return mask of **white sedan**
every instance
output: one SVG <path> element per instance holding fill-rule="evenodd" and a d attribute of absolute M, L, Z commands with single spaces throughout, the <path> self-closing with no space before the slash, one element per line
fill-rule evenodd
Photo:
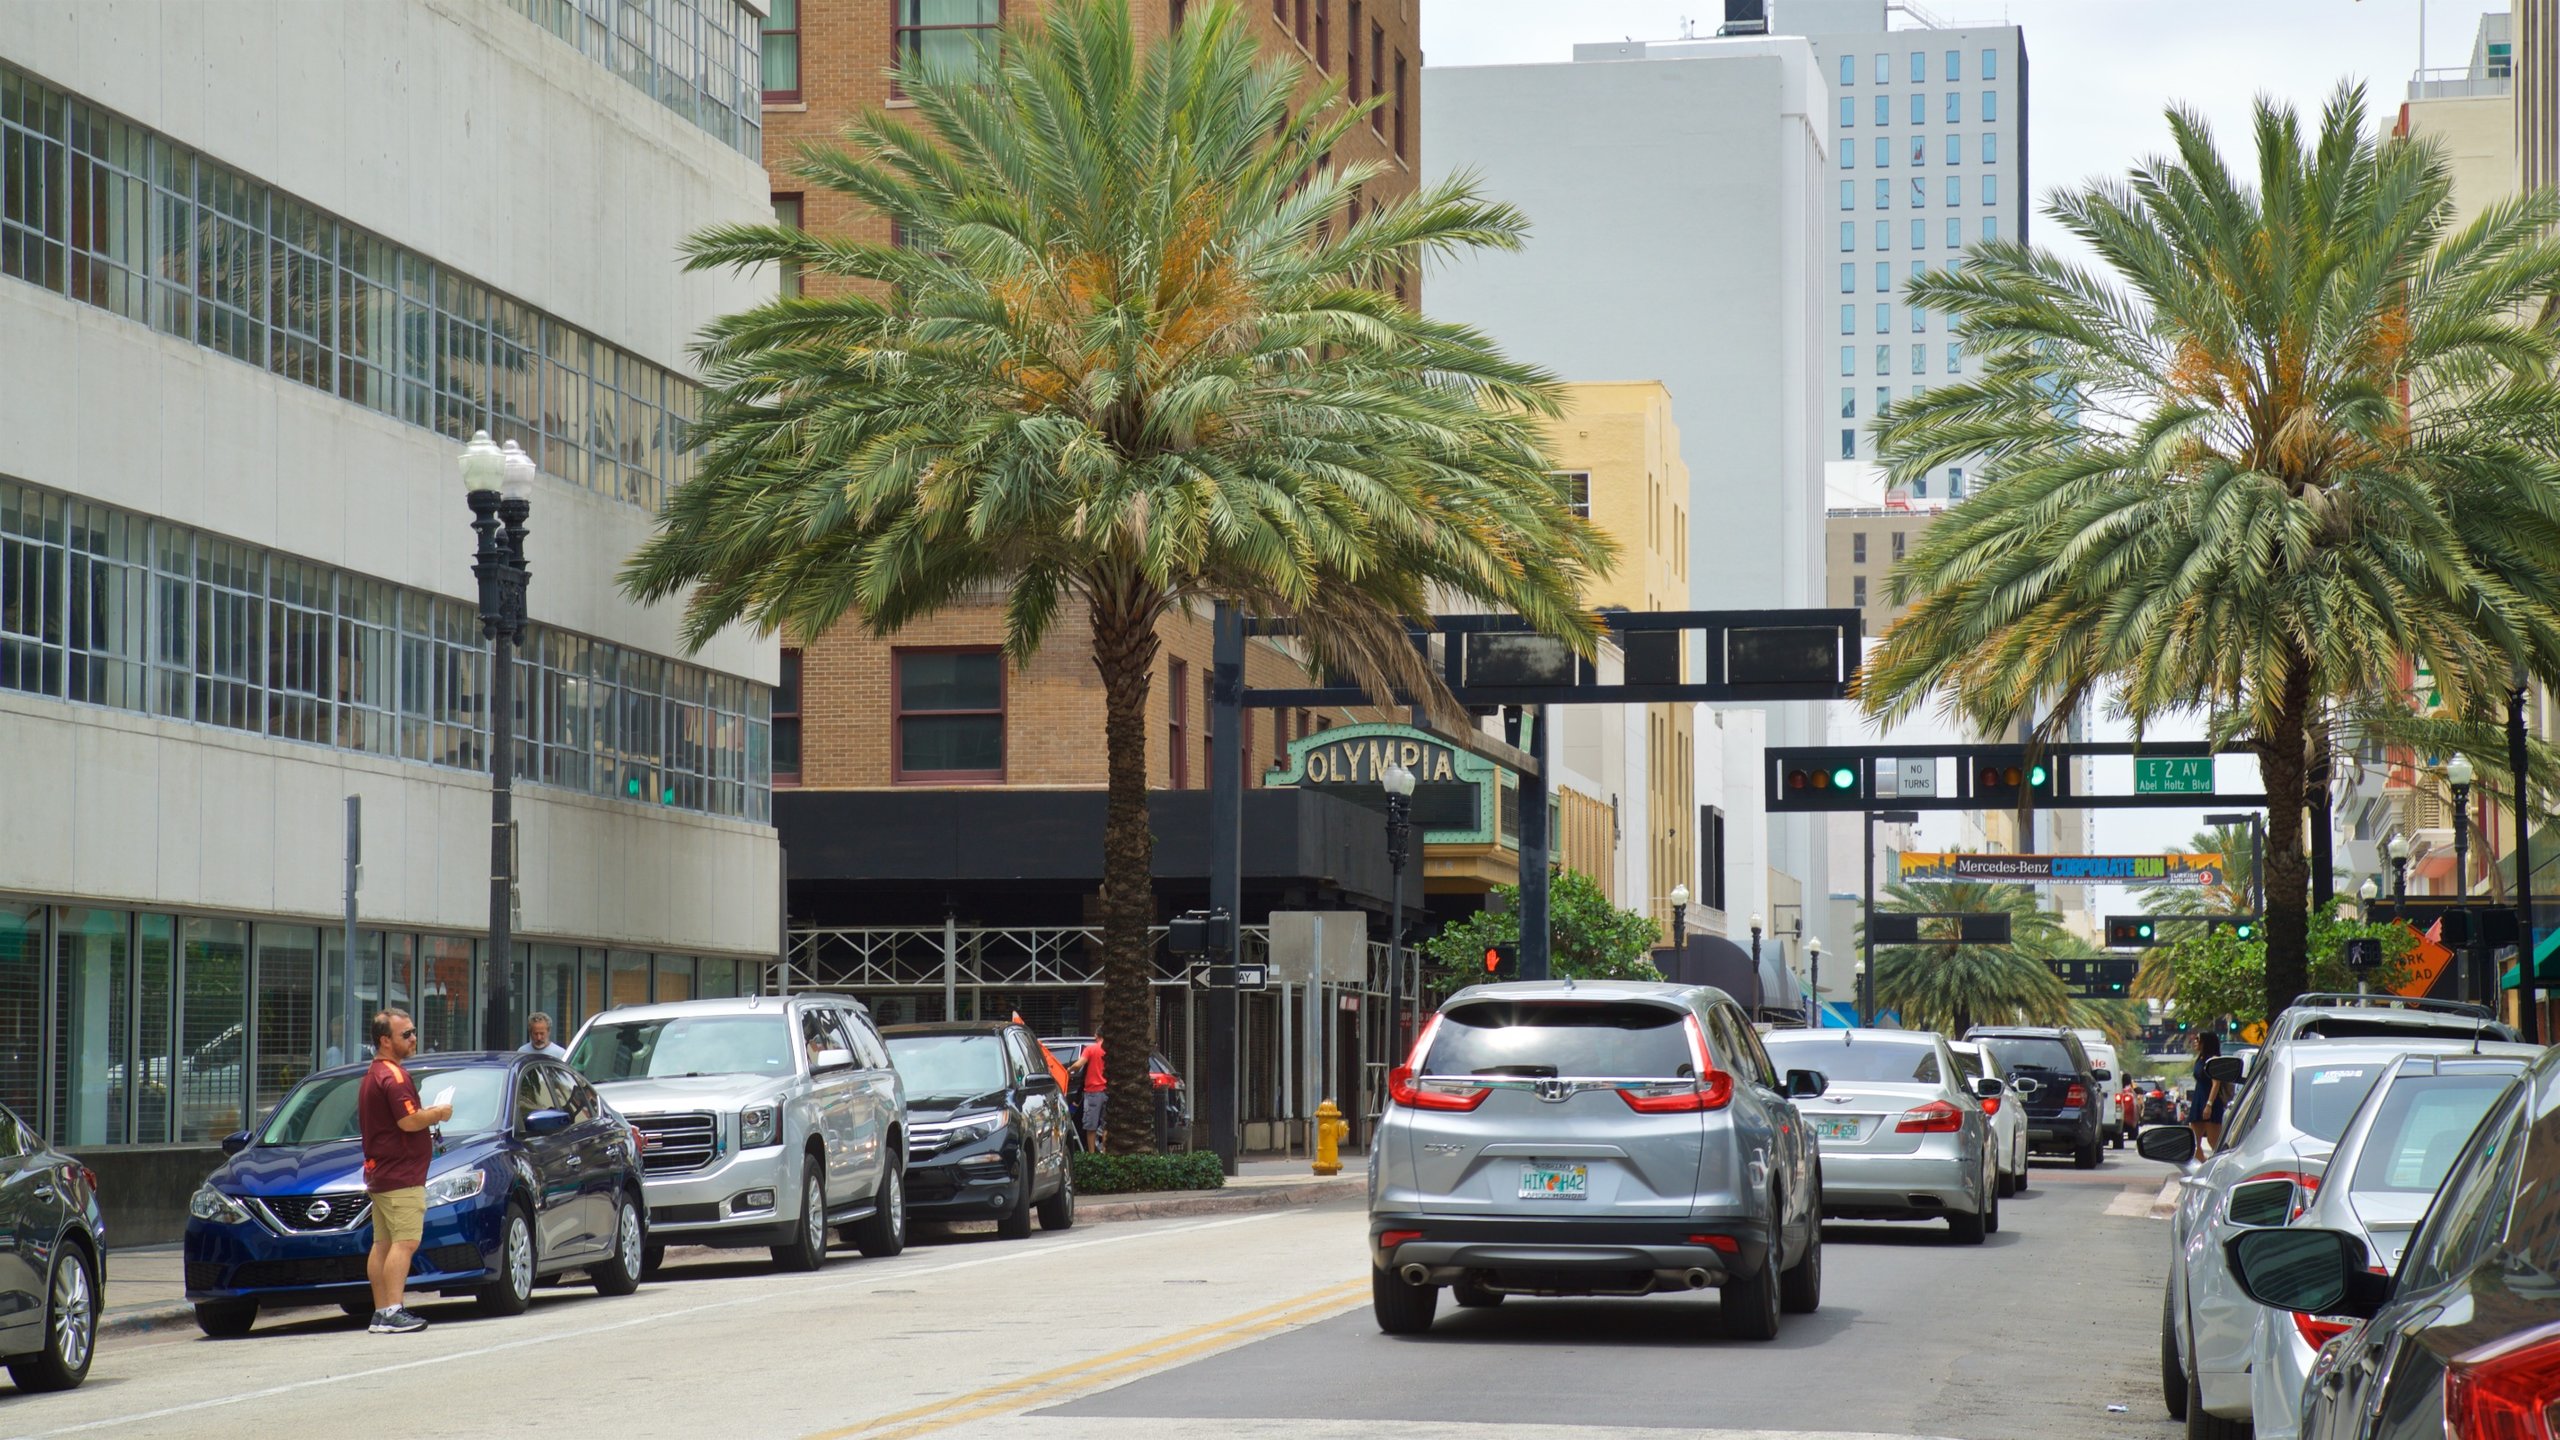
<path fill-rule="evenodd" d="M 1965 1080 L 1964 1088 L 1976 1094 L 1990 1121 L 1999 1168 L 1998 1189 L 2003 1198 L 2028 1189 L 2029 1167 L 2027 1124 L 2022 1094 L 2002 1069 L 1996 1057 L 1974 1042 L 1948 1041 L 1948 1046 Z M 2000 1095 L 1981 1095 L 1978 1082 L 1986 1077 L 2000 1082 Z"/>

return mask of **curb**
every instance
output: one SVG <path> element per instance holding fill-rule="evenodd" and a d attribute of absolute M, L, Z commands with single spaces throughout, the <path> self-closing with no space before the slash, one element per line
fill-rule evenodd
<path fill-rule="evenodd" d="M 1366 1195 L 1366 1179 L 1357 1174 L 1305 1182 L 1088 1200 L 1079 1197 L 1076 1219 L 1081 1224 L 1234 1214 L 1309 1205 Z M 100 1340 L 195 1327 L 193 1306 L 183 1301 L 109 1312 L 101 1316 L 95 1332 Z M 335 1314 L 335 1306 L 303 1306 L 261 1311 L 261 1315 L 300 1321 Z M 685 1247 L 671 1249 L 670 1259 L 730 1254 L 715 1247 Z"/>
<path fill-rule="evenodd" d="M 2151 1201 L 2149 1213 L 2152 1219 L 2166 1219 L 2172 1216 L 2176 1211 L 2184 1185 L 2183 1177 L 2172 1176 Z"/>

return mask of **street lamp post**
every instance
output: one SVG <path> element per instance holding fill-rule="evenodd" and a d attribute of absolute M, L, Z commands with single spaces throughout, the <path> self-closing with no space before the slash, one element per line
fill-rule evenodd
<path fill-rule="evenodd" d="M 2540 1044 L 2540 1020 L 2537 1012 L 2536 955 L 2532 902 L 2531 822 L 2527 803 L 2529 772 L 2526 717 L 2530 678 L 2520 662 L 2513 669 L 2507 725 L 2507 737 L 2511 772 L 2515 837 L 2513 847 L 2516 874 L 2515 903 L 2517 938 L 2519 1014 L 2522 1039 L 2527 1043 Z"/>
<path fill-rule="evenodd" d="M 1674 885 L 1669 895 L 1672 918 L 1672 948 L 1675 954 L 1685 950 L 1686 913 L 1692 894 L 1683 882 Z"/>
<path fill-rule="evenodd" d="M 2468 865 L 2469 835 L 2468 807 L 2475 770 L 2466 755 L 2456 752 L 2446 764 L 2444 773 L 2450 787 L 2453 805 L 2453 838 L 2455 854 L 2454 894 L 2458 905 L 2467 899 L 2469 884 Z M 2479 1004 L 2492 1005 L 2491 977 L 2484 975 L 2476 925 L 2468 909 L 2464 909 L 2466 986 Z"/>
<path fill-rule="evenodd" d="M 1869 965 L 1865 955 L 1860 955 L 1853 963 L 1853 992 L 1857 1023 L 1862 1027 L 1873 1024 L 1868 984 Z"/>
<path fill-rule="evenodd" d="M 2371 907 L 2379 895 L 2379 888 L 2374 879 L 2368 876 L 2358 887 L 2356 893 L 2361 903 L 2360 918 L 2369 921 Z"/>
<path fill-rule="evenodd" d="M 459 460 L 477 542 L 473 572 L 479 584 L 479 619 L 492 648 L 490 753 L 492 835 L 484 1044 L 492 1048 L 511 1048 L 514 1033 L 509 1009 L 515 891 L 515 857 L 512 787 L 514 735 L 513 649 L 524 633 L 529 572 L 524 548 L 535 464 L 512 439 L 501 449 L 483 429 L 468 442 Z"/>
<path fill-rule="evenodd" d="M 1820 994 L 1819 970 L 1823 949 L 1822 943 L 1818 937 L 1808 937 L 1805 943 L 1809 962 L 1809 982 L 1808 1003 L 1810 1028 L 1819 1029 L 1822 1021 Z"/>
<path fill-rule="evenodd" d="M 1408 855 L 1410 832 L 1410 799 L 1415 787 L 1415 775 L 1399 761 L 1390 765 L 1380 779 L 1386 796 L 1388 858 L 1392 872 L 1388 1012 L 1388 1063 L 1396 1063 L 1395 1023 L 1402 1009 L 1400 1002 L 1404 973 L 1401 943 L 1403 926 L 1402 878 Z M 1414 1034 L 1419 1035 L 1421 988 L 1418 975 L 1414 987 Z"/>
<path fill-rule="evenodd" d="M 1764 926 L 1763 915 L 1754 912 L 1749 918 L 1748 924 L 1751 944 L 1750 952 L 1753 968 L 1755 986 L 1759 978 L 1760 946 Z"/>
<path fill-rule="evenodd" d="M 2405 884 L 2411 849 L 2406 833 L 2395 833 L 2387 844 L 2387 853 L 2392 869 L 2395 918 L 2406 919 L 2400 913 L 2405 905 Z"/>

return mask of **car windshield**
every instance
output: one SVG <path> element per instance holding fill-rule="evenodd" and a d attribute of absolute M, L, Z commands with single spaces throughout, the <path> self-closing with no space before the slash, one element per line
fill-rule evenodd
<path fill-rule="evenodd" d="M 1938 1084 L 1942 1080 L 1934 1045 L 1909 1041 L 1862 1039 L 1852 1042 L 1802 1031 L 1796 1034 L 1773 1034 L 1764 1038 L 1764 1044 L 1779 1069 L 1803 1069 L 1821 1072 L 1830 1083 L 1859 1082 Z"/>
<path fill-rule="evenodd" d="M 2478 1124 L 2521 1066 L 2496 1071 L 2408 1076 L 2397 1080 L 2384 1095 L 2364 1143 L 2349 1191 L 2433 1194 Z"/>
<path fill-rule="evenodd" d="M 358 1096 L 364 1071 L 320 1078 L 303 1083 L 279 1105 L 258 1143 L 271 1146 L 303 1146 L 358 1138 Z M 506 1069 L 485 1065 L 442 1069 L 412 1068 L 409 1073 L 423 1105 L 453 1104 L 454 1117 L 437 1128 L 449 1134 L 479 1133 L 499 1129 L 505 1109 Z"/>
<path fill-rule="evenodd" d="M 1426 1074 L 1530 1077 L 1672 1077 L 1696 1074 L 1685 1026 L 1686 1009 L 1642 1003 L 1544 1000 L 1517 1001 L 1488 999 L 1457 1006 L 1442 1014 L 1433 1044 L 1420 1069 Z"/>
<path fill-rule="evenodd" d="M 778 1013 L 754 1015 L 683 1015 L 594 1024 L 580 1038 L 570 1058 L 571 1065 L 593 1083 L 650 1078 L 743 1074 L 782 1076 L 795 1073 L 792 1032 L 786 1015 Z"/>
<path fill-rule="evenodd" d="M 2079 1072 L 2067 1046 L 2057 1037 L 1982 1037 L 1975 1042 L 1998 1059 L 2007 1071 L 2034 1070 L 2050 1074 L 2071 1075 Z"/>
<path fill-rule="evenodd" d="M 964 1098 L 1002 1089 L 1007 1081 L 1002 1043 L 997 1036 L 985 1034 L 916 1034 L 885 1037 L 891 1060 L 901 1078 L 910 1101 L 928 1097 Z"/>

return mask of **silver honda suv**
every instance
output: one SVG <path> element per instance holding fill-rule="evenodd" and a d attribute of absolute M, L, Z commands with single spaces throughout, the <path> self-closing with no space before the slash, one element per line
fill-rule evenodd
<path fill-rule="evenodd" d="M 1778 1073 L 1736 1002 L 1714 988 L 1633 982 L 1544 981 L 1471 987 L 1450 998 L 1426 1026 L 1407 1065 L 1395 1068 L 1369 1169 L 1373 1312 L 1390 1335 L 1427 1331 L 1444 1285 L 1462 1308 L 1498 1305 L 1508 1296 L 1616 1296 L 1718 1288 L 1723 1332 L 1743 1340 L 1775 1337 L 1781 1311 L 1810 1314 L 1820 1303 L 1820 1161 L 1791 1099 L 1820 1094 L 1826 1082 L 1814 1071 Z"/>

